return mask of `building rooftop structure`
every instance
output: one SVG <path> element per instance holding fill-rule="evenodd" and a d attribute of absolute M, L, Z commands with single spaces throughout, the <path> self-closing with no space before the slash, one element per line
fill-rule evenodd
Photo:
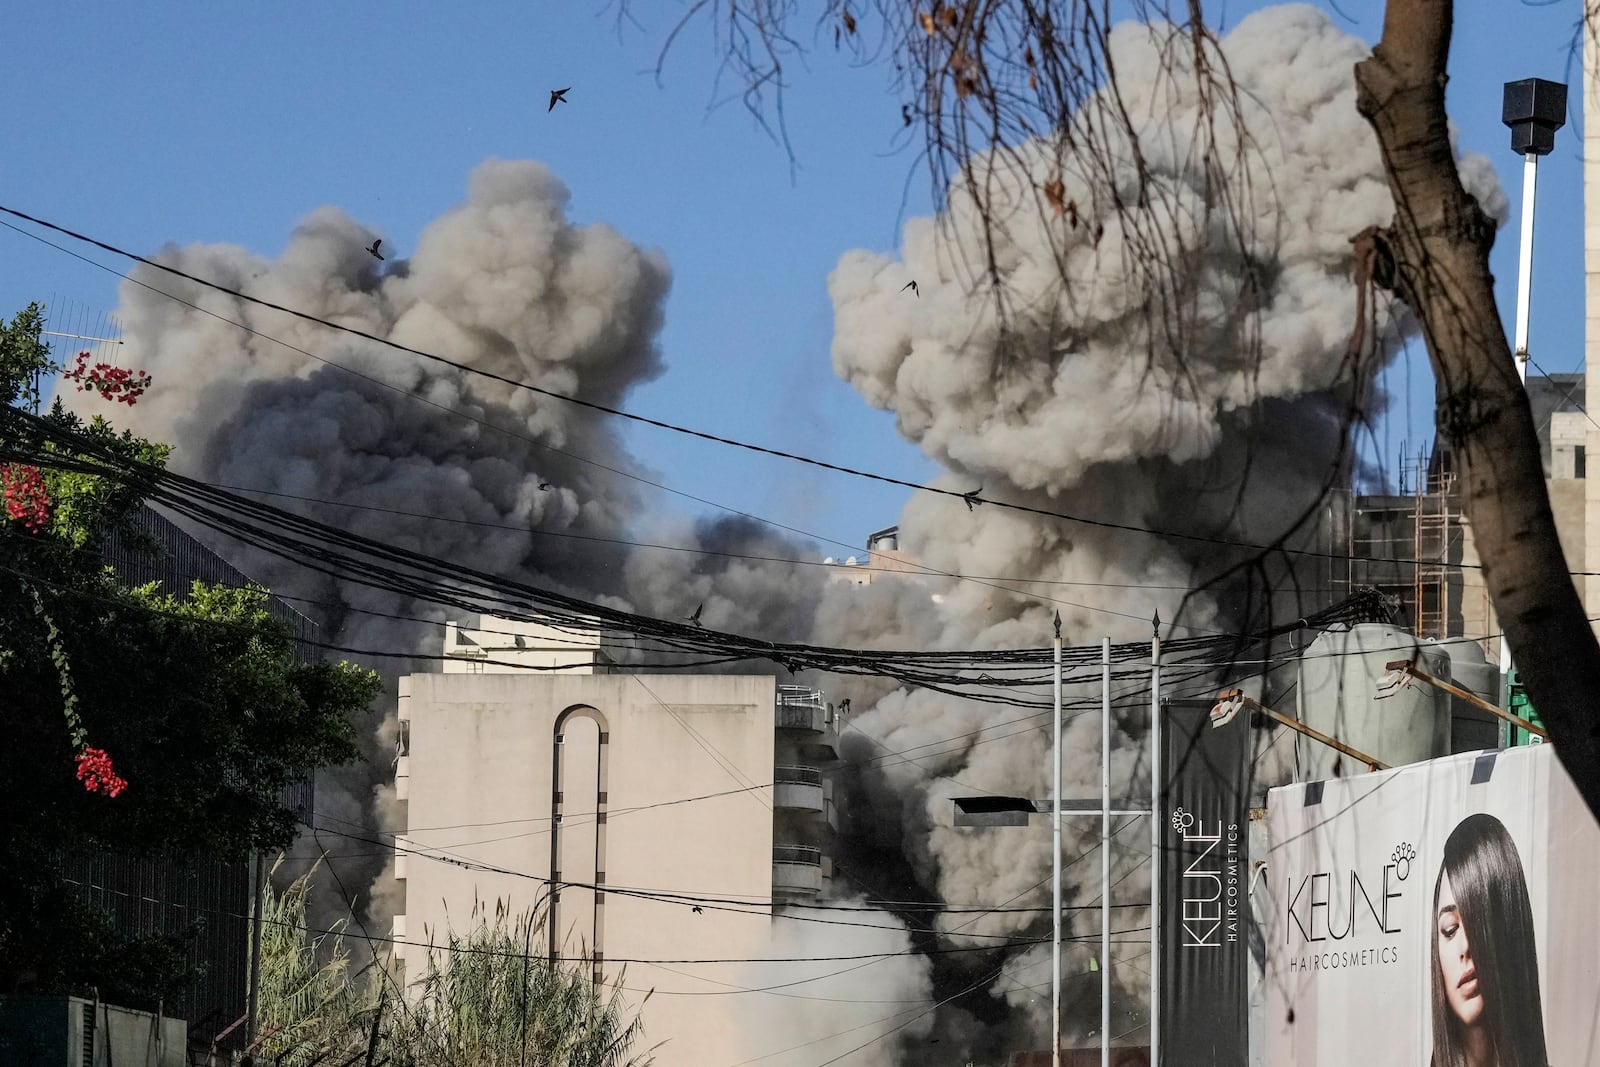
<path fill-rule="evenodd" d="M 822 561 L 828 567 L 830 580 L 858 585 L 870 585 L 875 577 L 887 574 L 922 574 L 927 572 L 909 552 L 900 549 L 898 526 L 891 526 L 871 533 L 867 539 L 865 552 L 860 555 L 851 555 L 841 559 L 829 556 Z"/>
<path fill-rule="evenodd" d="M 614 638 L 596 629 L 583 629 L 495 617 L 479 628 L 463 628 L 454 620 L 445 623 L 443 672 L 449 674 L 497 673 L 527 669 L 554 670 L 577 674 L 607 673 L 615 667 Z"/>

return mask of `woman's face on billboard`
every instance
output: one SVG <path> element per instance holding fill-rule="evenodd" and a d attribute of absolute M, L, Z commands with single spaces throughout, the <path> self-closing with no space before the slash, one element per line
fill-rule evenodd
<path fill-rule="evenodd" d="M 1436 948 L 1447 1001 L 1452 1011 L 1465 1026 L 1472 1026 L 1479 1021 L 1485 1007 L 1471 953 L 1466 927 L 1462 923 L 1449 879 L 1446 875 L 1441 877 L 1438 899 Z"/>

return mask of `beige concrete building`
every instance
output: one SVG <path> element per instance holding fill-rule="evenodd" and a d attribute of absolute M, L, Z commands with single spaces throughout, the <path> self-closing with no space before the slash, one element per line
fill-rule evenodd
<path fill-rule="evenodd" d="M 630 1004 L 642 1005 L 647 1045 L 665 1042 L 655 1060 L 665 1067 L 733 1062 L 739 997 L 702 995 L 739 983 L 740 965 L 642 962 L 758 958 L 770 953 L 774 908 L 821 894 L 831 874 L 828 844 L 835 821 L 828 766 L 836 759 L 837 714 L 816 689 L 778 685 L 772 677 L 623 673 L 606 654 L 603 638 L 496 619 L 479 629 L 450 628 L 444 673 L 413 674 L 401 681 L 402 750 L 397 762 L 397 792 L 407 803 L 408 830 L 397 839 L 397 866 L 407 901 L 394 926 L 408 980 L 420 975 L 423 955 L 450 929 L 464 930 L 476 902 L 505 902 L 512 914 L 547 906 L 550 920 L 539 951 L 562 959 L 588 961 L 601 981 L 622 981 Z"/>
<path fill-rule="evenodd" d="M 869 534 L 865 553 L 842 558 L 828 557 L 823 562 L 829 569 L 828 573 L 830 581 L 869 586 L 875 578 L 893 574 L 912 574 L 925 575 L 933 572 L 919 563 L 911 554 L 899 548 L 899 533 L 897 525 Z"/>

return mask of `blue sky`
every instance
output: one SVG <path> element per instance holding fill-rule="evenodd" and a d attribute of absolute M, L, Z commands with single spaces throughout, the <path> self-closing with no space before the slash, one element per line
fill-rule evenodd
<path fill-rule="evenodd" d="M 807 69 L 794 72 L 787 107 L 797 170 L 733 100 L 713 108 L 716 51 L 703 23 L 679 41 L 659 85 L 651 70 L 678 3 L 634 4 L 645 25 L 618 25 L 613 4 L 541 3 L 416 4 L 358 5 L 12 4 L 0 88 L 11 118 L 0 160 L 0 202 L 143 252 L 170 242 L 231 242 L 276 255 L 296 221 L 323 203 L 340 206 L 404 255 L 426 223 L 463 198 L 468 171 L 487 156 L 540 159 L 570 186 L 575 219 L 609 222 L 633 241 L 662 249 L 675 275 L 661 341 L 668 372 L 632 395 L 632 411 L 914 480 L 934 471 L 895 431 L 891 416 L 868 407 L 831 373 L 826 275 L 847 248 L 893 249 L 903 214 L 928 211 L 928 177 L 904 142 L 887 69 L 854 67 L 822 37 Z M 630 445 L 674 488 L 852 545 L 897 517 L 904 492 L 637 427 L 627 430 Z M 1499 120 L 1502 82 L 1527 76 L 1577 80 L 1567 61 L 1579 0 L 1546 4 L 1463 2 L 1448 100 L 1465 145 L 1491 156 L 1517 208 L 1522 170 Z M 1542 168 L 1533 337 L 1534 358 L 1551 373 L 1579 368 L 1583 352 L 1581 180 L 1577 130 L 1570 124 Z M 0 309 L 7 314 L 34 298 L 106 312 L 115 307 L 115 277 L 0 229 Z M 1421 349 L 1387 376 L 1399 407 L 1381 426 L 1376 446 L 1391 466 L 1404 441 L 1415 451 L 1431 437 L 1431 381 Z M 1334 18 L 1370 41 L 1382 29 L 1380 0 L 1340 0 Z M 1494 254 L 1503 311 L 1509 324 L 1516 274 L 1515 232 L 1505 231 Z M 1234 21 L 1260 4 L 1211 5 L 1214 17 Z M 571 85 L 570 105 L 547 115 L 548 90 Z"/>

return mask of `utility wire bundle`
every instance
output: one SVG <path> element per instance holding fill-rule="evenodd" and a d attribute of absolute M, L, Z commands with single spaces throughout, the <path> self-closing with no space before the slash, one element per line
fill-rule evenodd
<path fill-rule="evenodd" d="M 570 633 L 625 633 L 635 635 L 641 649 L 700 656 L 699 664 L 765 659 L 796 673 L 805 670 L 890 677 L 901 684 L 960 694 L 972 699 L 1043 707 L 994 690 L 1045 685 L 1050 677 L 1052 650 L 1048 647 L 1012 650 L 867 650 L 771 641 L 628 612 L 416 552 L 356 534 L 158 467 L 121 457 L 99 443 L 54 422 L 13 407 L 0 408 L 0 461 L 96 476 L 130 488 L 178 516 L 294 564 L 342 580 L 474 613 L 545 624 Z M 1171 666 L 1234 659 L 1299 629 L 1320 628 L 1382 616 L 1382 597 L 1365 589 L 1344 602 L 1316 614 L 1251 634 L 1198 637 L 1164 642 L 1165 660 Z M 1062 663 L 1069 670 L 1098 669 L 1103 650 L 1096 645 L 1062 649 Z M 1150 645 L 1142 641 L 1112 645 L 1111 658 L 1116 664 L 1147 659 Z"/>

